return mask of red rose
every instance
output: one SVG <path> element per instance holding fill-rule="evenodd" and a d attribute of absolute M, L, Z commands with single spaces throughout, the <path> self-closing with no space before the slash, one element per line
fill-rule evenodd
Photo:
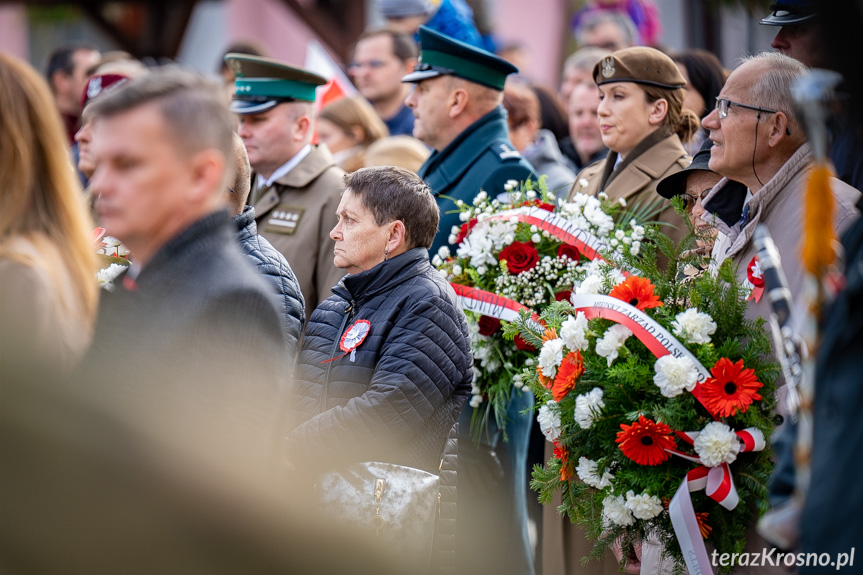
<path fill-rule="evenodd" d="M 514 340 L 515 346 L 516 344 L 517 349 L 527 351 L 535 351 L 535 347 L 529 343 L 524 340 L 519 334 L 516 334 Z"/>
<path fill-rule="evenodd" d="M 519 207 L 537 207 L 545 210 L 550 212 L 554 212 L 555 206 L 551 204 L 537 200 L 530 200 L 522 203 Z"/>
<path fill-rule="evenodd" d="M 555 301 L 570 301 L 571 296 L 573 292 L 570 290 L 563 290 L 555 294 Z"/>
<path fill-rule="evenodd" d="M 467 222 L 462 225 L 458 234 L 457 235 L 455 245 L 460 245 L 462 241 L 466 238 L 473 228 L 477 223 L 477 218 L 472 218 Z"/>
<path fill-rule="evenodd" d="M 499 255 L 499 260 L 506 260 L 509 272 L 513 274 L 519 274 L 535 267 L 539 261 L 539 254 L 532 242 L 514 242 L 502 250 Z"/>
<path fill-rule="evenodd" d="M 478 321 L 479 333 L 484 336 L 490 336 L 501 327 L 501 321 L 497 318 L 490 316 L 482 315 Z"/>
<path fill-rule="evenodd" d="M 580 260 L 580 252 L 574 247 L 568 244 L 563 243 L 559 247 L 557 253 L 558 257 L 566 256 L 572 260 L 572 261 L 577 262 Z"/>

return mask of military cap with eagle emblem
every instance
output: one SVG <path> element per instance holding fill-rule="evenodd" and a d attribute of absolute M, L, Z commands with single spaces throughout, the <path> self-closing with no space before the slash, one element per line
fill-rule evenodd
<path fill-rule="evenodd" d="M 662 88 L 675 89 L 682 88 L 686 83 L 677 66 L 670 57 L 656 49 L 647 47 L 632 47 L 616 51 L 599 61 L 593 68 L 593 78 L 597 85 L 618 82 L 630 82 L 657 86 Z"/>
<path fill-rule="evenodd" d="M 271 58 L 229 52 L 223 59 L 235 75 L 235 93 L 229 110 L 238 114 L 253 114 L 266 111 L 281 103 L 297 101 L 315 102 L 315 87 L 328 83 L 326 79 L 316 74 Z"/>

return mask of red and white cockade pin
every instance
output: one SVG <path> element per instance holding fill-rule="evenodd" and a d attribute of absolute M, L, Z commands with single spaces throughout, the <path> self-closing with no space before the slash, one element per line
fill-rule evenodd
<path fill-rule="evenodd" d="M 757 303 L 762 296 L 764 289 L 763 273 L 760 266 L 757 256 L 754 256 L 747 267 L 747 278 L 753 287 L 752 291 L 747 299 L 753 299 Z"/>
<path fill-rule="evenodd" d="M 366 338 L 370 332 L 371 328 L 370 322 L 364 319 L 360 319 L 350 326 L 341 338 L 339 347 L 345 353 L 341 355 L 322 362 L 320 363 L 326 363 L 341 358 L 350 353 L 350 361 L 354 363 L 356 355 L 356 349 Z"/>

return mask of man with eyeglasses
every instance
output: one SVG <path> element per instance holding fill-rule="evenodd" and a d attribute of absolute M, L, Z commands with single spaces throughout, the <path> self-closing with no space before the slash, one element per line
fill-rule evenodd
<path fill-rule="evenodd" d="M 360 37 L 355 47 L 353 60 L 348 67 L 348 71 L 357 89 L 372 105 L 389 130 L 390 135 L 412 135 L 414 117 L 412 112 L 405 104 L 405 99 L 410 91 L 410 86 L 401 82 L 401 78 L 412 70 L 417 61 L 418 49 L 415 41 L 410 36 L 390 29 L 382 28 L 365 31 Z"/>
<path fill-rule="evenodd" d="M 793 107 L 791 88 L 795 81 L 806 73 L 806 67 L 798 61 L 777 52 L 766 52 L 748 58 L 731 74 L 716 101 L 715 109 L 702 121 L 713 143 L 708 167 L 724 177 L 703 200 L 706 210 L 714 212 L 713 202 L 722 198 L 729 180 L 740 182 L 748 188 L 739 222 L 730 224 L 718 217 L 715 224 L 720 232 L 712 254 L 717 266 L 727 259 L 733 259 L 742 280 L 759 276 L 754 261 L 756 250 L 752 239 L 757 223 L 766 224 L 780 253 L 793 301 L 801 301 L 804 275 L 800 262 L 801 229 L 804 207 L 803 196 L 812 159 L 812 152 Z M 833 224 L 838 234 L 845 228 L 856 211 L 854 204 L 861 193 L 834 177 L 830 184 L 838 205 Z M 770 314 L 768 298 L 754 297 L 747 312 L 750 318 L 768 318 Z"/>
<path fill-rule="evenodd" d="M 814 68 L 835 69 L 837 62 L 828 56 L 825 39 L 823 38 L 828 22 L 820 18 L 816 0 L 781 0 L 771 6 L 772 12 L 760 21 L 760 25 L 780 27 L 771 44 L 774 49 L 801 62 L 807 66 Z M 863 189 L 863 163 L 859 161 L 863 154 L 863 141 L 855 128 L 860 122 L 860 113 L 849 106 L 845 100 L 833 103 L 832 117 L 827 122 L 831 143 L 829 154 L 837 175 L 841 180 L 858 189 Z M 846 92 L 845 88 L 840 85 L 839 92 Z"/>

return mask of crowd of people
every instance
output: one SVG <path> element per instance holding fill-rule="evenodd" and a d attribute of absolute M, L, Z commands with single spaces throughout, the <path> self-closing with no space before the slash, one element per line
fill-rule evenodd
<path fill-rule="evenodd" d="M 43 79 L 30 64 L 0 53 L 0 312 L 0 384 L 2 388 L 2 566 L 14 572 L 63 570 L 101 572 L 133 560 L 132 572 L 388 572 L 390 549 L 368 548 L 349 536 L 328 543 L 333 527 L 315 513 L 319 474 L 357 462 L 380 461 L 440 475 L 441 487 L 431 556 L 417 559 L 415 572 L 565 574 L 669 570 L 620 550 L 583 566 L 591 547 L 583 531 L 551 507 L 530 505 L 529 470 L 553 453 L 536 428 L 531 394 L 514 392 L 506 408 L 507 439 L 495 425 L 480 438 L 471 436 L 473 360 L 467 322 L 454 290 L 433 267 L 428 256 L 451 244 L 460 202 L 471 203 L 483 189 L 506 203 L 506 183 L 545 180 L 559 199 L 603 194 L 660 223 L 662 233 L 679 242 L 691 228 L 670 201 L 679 196 L 697 236 L 691 249 L 711 257 L 708 274 L 730 259 L 744 281 L 756 253 L 755 227 L 764 224 L 775 242 L 798 318 L 806 316 L 806 273 L 800 259 L 806 187 L 818 151 L 791 93 L 812 67 L 831 68 L 830 49 L 815 50 L 825 17 L 813 1 L 779 1 L 760 24 L 778 28 L 772 51 L 749 56 L 729 71 L 708 50 L 667 51 L 657 44 L 662 31 L 652 1 L 593 0 L 572 19 L 578 50 L 566 58 L 556 91 L 536 84 L 514 64 L 518 46 L 495 48 L 494 36 L 477 26 L 465 1 L 380 1 L 387 27 L 366 30 L 358 39 L 346 71 L 359 92 L 316 109 L 316 89 L 328 80 L 313 72 L 267 56 L 259 46 L 237 44 L 224 53 L 223 85 L 177 66 L 147 67 L 126 52 L 101 53 L 88 43 L 66 46 L 52 53 Z M 788 551 L 846 552 L 861 540 L 861 496 L 837 486 L 836 457 L 851 459 L 863 436 L 854 423 L 862 395 L 853 355 L 861 349 L 861 126 L 851 106 L 835 109 L 827 121 L 833 209 L 823 231 L 844 239 L 844 267 L 831 275 L 835 301 L 824 304 L 823 345 L 816 358 L 812 482 L 800 537 Z M 794 427 L 786 422 L 777 433 L 773 501 L 788 501 L 795 491 Z M 124 270 L 100 291 L 93 229 L 118 239 L 130 253 Z M 747 318 L 771 318 L 770 297 L 749 302 Z M 753 529 L 746 550 L 771 548 Z M 846 440 L 847 453 L 830 451 Z"/>

